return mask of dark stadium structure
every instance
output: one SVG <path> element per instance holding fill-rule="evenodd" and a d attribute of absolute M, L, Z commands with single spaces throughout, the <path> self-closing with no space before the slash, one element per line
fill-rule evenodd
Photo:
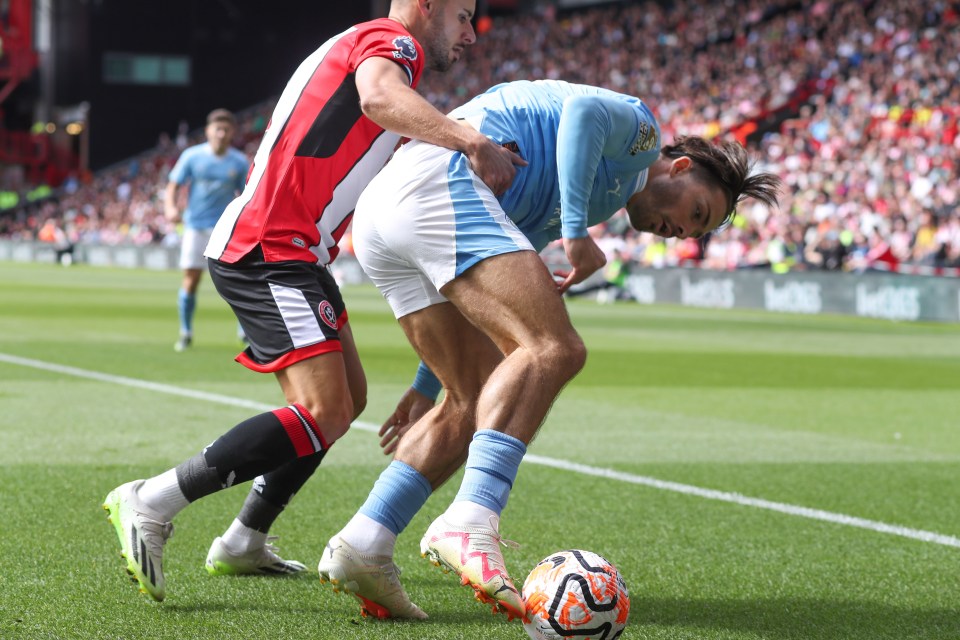
<path fill-rule="evenodd" d="M 616 217 L 601 230 L 605 251 L 621 253 L 637 268 L 684 267 L 720 270 L 887 272 L 960 278 L 960 83 L 960 2 L 915 3 L 908 0 L 755 0 L 751 2 L 692 0 L 477 0 L 477 43 L 466 52 L 460 73 L 425 75 L 417 90 L 443 112 L 498 83 L 518 79 L 552 78 L 597 85 L 641 97 L 655 112 L 665 142 L 683 134 L 737 140 L 787 185 L 777 211 L 744 202 L 735 225 L 703 242 L 664 240 L 632 232 Z M 237 146 L 253 152 L 276 98 L 295 66 L 324 40 L 353 23 L 385 14 L 390 0 L 351 3 L 247 0 L 173 0 L 163 4 L 105 0 L 6 0 L 0 10 L 0 241 L 37 241 L 44 222 L 58 223 L 77 243 L 156 245 L 175 241 L 175 233 L 159 214 L 155 195 L 181 145 L 196 138 L 205 112 L 217 107 L 231 108 L 242 117 Z"/>

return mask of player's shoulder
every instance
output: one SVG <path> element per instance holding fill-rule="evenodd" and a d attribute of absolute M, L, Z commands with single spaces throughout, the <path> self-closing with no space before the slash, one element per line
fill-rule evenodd
<path fill-rule="evenodd" d="M 207 143 L 204 142 L 186 147 L 181 152 L 180 157 L 183 158 L 192 156 L 196 155 L 201 152 L 203 148 Z"/>
<path fill-rule="evenodd" d="M 181 152 L 171 171 L 173 173 L 186 171 L 190 167 L 194 166 L 202 156 L 202 150 L 203 144 L 187 147 Z"/>
<path fill-rule="evenodd" d="M 374 57 L 387 59 L 401 66 L 406 73 L 409 85 L 416 86 L 424 69 L 424 52 L 421 45 L 402 24 L 394 20 L 383 18 L 356 25 L 354 37 L 347 49 L 347 66 L 355 70 L 364 61 Z"/>
<path fill-rule="evenodd" d="M 379 18 L 364 22 L 353 26 L 357 33 L 383 33 L 384 35 L 399 34 L 410 35 L 408 30 L 402 24 L 395 20 L 387 18 Z"/>
<path fill-rule="evenodd" d="M 422 47 L 405 27 L 397 21 L 386 18 L 380 18 L 357 25 L 357 42 L 388 50 L 396 61 L 414 63 L 422 59 Z"/>
<path fill-rule="evenodd" d="M 606 88 L 587 85 L 574 85 L 580 95 L 589 95 L 597 98 L 601 107 L 605 102 L 615 104 L 625 104 L 632 108 L 634 112 L 638 122 L 645 123 L 658 127 L 657 121 L 655 115 L 648 105 L 638 97 Z"/>

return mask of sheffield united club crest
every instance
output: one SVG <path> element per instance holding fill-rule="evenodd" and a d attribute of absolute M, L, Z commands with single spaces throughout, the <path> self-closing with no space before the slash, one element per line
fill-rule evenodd
<path fill-rule="evenodd" d="M 319 305 L 318 309 L 320 318 L 332 329 L 337 330 L 338 328 L 338 320 L 334 309 L 329 301 L 324 300 Z"/>

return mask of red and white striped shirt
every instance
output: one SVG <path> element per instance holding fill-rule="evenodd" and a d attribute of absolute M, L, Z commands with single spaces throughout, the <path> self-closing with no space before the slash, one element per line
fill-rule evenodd
<path fill-rule="evenodd" d="M 424 64 L 422 47 L 398 22 L 384 18 L 356 25 L 327 41 L 301 64 L 282 93 L 252 164 L 243 193 L 228 206 L 214 230 L 204 255 L 229 263 L 238 261 L 260 244 L 266 262 L 297 260 L 328 264 L 338 255 L 337 245 L 351 219 L 361 191 L 384 165 L 401 137 L 385 130 L 362 114 L 354 74 L 361 61 L 374 56 L 389 58 L 405 69 L 412 88 L 419 82 Z"/>

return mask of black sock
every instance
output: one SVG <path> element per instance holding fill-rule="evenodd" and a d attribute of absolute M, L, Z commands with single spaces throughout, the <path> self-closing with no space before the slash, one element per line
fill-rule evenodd
<path fill-rule="evenodd" d="M 285 508 L 293 497 L 313 474 L 325 455 L 325 450 L 312 455 L 291 461 L 255 480 L 250 492 L 237 518 L 244 525 L 266 534 L 275 520 Z"/>
<path fill-rule="evenodd" d="M 177 466 L 177 479 L 184 494 L 191 502 L 213 492 L 256 478 L 300 457 L 308 457 L 326 449 L 326 445 L 312 417 L 301 405 L 293 405 L 255 416 L 239 424 L 219 438 L 200 454 Z"/>

